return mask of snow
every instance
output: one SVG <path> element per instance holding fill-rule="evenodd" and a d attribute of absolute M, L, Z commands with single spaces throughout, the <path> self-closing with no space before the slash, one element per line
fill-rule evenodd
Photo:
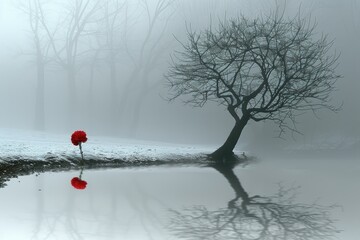
<path fill-rule="evenodd" d="M 215 146 L 194 146 L 157 142 L 133 140 L 121 138 L 103 137 L 94 136 L 88 134 L 88 141 L 82 145 L 85 161 L 86 158 L 111 159 L 115 158 L 132 159 L 141 159 L 146 157 L 147 160 L 152 159 L 165 159 L 169 157 L 178 157 L 202 155 L 214 151 Z M 0 161 L 16 159 L 17 160 L 44 160 L 48 156 L 56 157 L 59 159 L 65 159 L 72 156 L 76 157 L 80 156 L 79 148 L 71 143 L 70 138 L 72 132 L 67 134 L 58 134 L 27 130 L 9 129 L 0 129 Z"/>

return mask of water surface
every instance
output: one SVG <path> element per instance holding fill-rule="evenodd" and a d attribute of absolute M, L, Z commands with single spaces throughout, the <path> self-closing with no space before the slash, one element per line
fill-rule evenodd
<path fill-rule="evenodd" d="M 71 179 L 79 175 L 80 171 L 36 174 L 12 179 L 5 188 L 0 189 L 0 239 L 157 239 L 247 239 L 280 239 L 332 239 L 329 235 L 334 235 L 343 240 L 355 240 L 360 234 L 358 229 L 360 209 L 357 205 L 360 201 L 359 180 L 359 164 L 354 160 L 347 160 L 346 164 L 338 160 L 280 159 L 265 160 L 245 166 L 232 166 L 220 164 L 206 167 L 191 166 L 127 168 L 100 170 L 84 170 L 82 177 L 88 184 L 86 190 L 76 190 L 70 184 Z M 344 230 L 337 235 L 334 230 Z"/>

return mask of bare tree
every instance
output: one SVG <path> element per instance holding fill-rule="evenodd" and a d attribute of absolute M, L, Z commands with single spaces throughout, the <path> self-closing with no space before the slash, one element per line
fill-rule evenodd
<path fill-rule="evenodd" d="M 88 67 L 89 74 L 88 83 L 88 93 L 87 100 L 88 118 L 88 122 L 91 126 L 93 123 L 93 116 L 95 113 L 94 105 L 95 101 L 94 96 L 94 92 L 95 86 L 94 88 L 96 77 L 96 73 L 100 70 L 99 66 L 102 61 L 100 57 L 101 51 L 102 53 L 102 49 L 99 45 L 99 43 L 97 40 L 97 46 L 95 47 L 91 47 L 91 43 L 90 42 L 90 47 L 94 49 L 92 56 L 89 58 Z"/>
<path fill-rule="evenodd" d="M 110 76 L 110 92 L 112 108 L 113 110 L 116 109 L 118 100 L 118 68 L 119 57 L 118 56 L 120 52 L 121 48 L 121 33 L 126 16 L 127 1 L 123 0 L 107 0 L 103 5 L 103 20 L 99 26 L 101 27 L 100 31 L 100 35 L 103 36 L 104 40 L 103 46 L 100 45 L 100 49 L 104 50 L 106 64 L 109 68 Z"/>
<path fill-rule="evenodd" d="M 171 210 L 172 214 L 170 229 L 173 234 L 181 238 L 188 239 L 211 239 L 264 240 L 325 240 L 334 239 L 335 234 L 339 232 L 334 225 L 334 220 L 331 218 L 329 212 L 336 206 L 322 206 L 318 204 L 305 204 L 296 202 L 296 188 L 291 188 L 287 189 L 281 186 L 278 192 L 272 197 L 251 196 L 247 193 L 234 173 L 231 165 L 222 163 L 216 163 L 213 167 L 221 173 L 228 181 L 231 186 L 235 191 L 236 197 L 228 202 L 228 207 L 215 210 L 209 210 L 204 206 L 196 206 L 184 209 L 180 211 Z"/>
<path fill-rule="evenodd" d="M 32 40 L 33 46 L 34 51 L 28 53 L 35 58 L 37 84 L 36 91 L 35 114 L 35 129 L 40 130 L 44 130 L 45 128 L 45 67 L 49 60 L 48 58 L 50 45 L 46 33 L 42 27 L 41 19 L 44 17 L 43 9 L 43 2 L 39 0 L 29 0 L 19 6 L 22 11 L 28 16 L 28 22 L 30 26 L 30 32 Z"/>
<path fill-rule="evenodd" d="M 78 0 L 76 1 L 70 1 L 61 5 L 64 11 L 60 12 L 61 16 L 60 20 L 57 25 L 51 25 L 44 16 L 44 11 L 41 12 L 42 16 L 41 19 L 42 27 L 46 30 L 54 57 L 54 61 L 65 70 L 67 76 L 69 96 L 68 100 L 70 115 L 73 114 L 77 104 L 76 74 L 79 69 L 79 58 L 90 50 L 86 46 L 82 41 L 84 37 L 91 36 L 95 34 L 94 24 L 99 20 L 97 15 L 100 8 L 100 0 Z M 53 31 L 51 26 L 53 26 Z"/>
<path fill-rule="evenodd" d="M 145 33 L 143 37 L 138 39 L 138 44 L 135 49 L 139 49 L 139 51 L 134 51 L 129 47 L 130 44 L 126 43 L 126 51 L 132 63 L 132 69 L 129 78 L 125 81 L 119 104 L 119 116 L 123 116 L 127 105 L 132 104 L 132 110 L 130 115 L 131 119 L 131 125 L 128 129 L 131 131 L 128 135 L 134 136 L 138 127 L 141 107 L 145 101 L 150 88 L 160 82 L 158 81 L 151 81 L 151 74 L 159 63 L 168 46 L 171 44 L 171 41 L 164 41 L 169 22 L 174 13 L 170 6 L 177 0 L 158 0 L 153 3 L 148 0 L 139 0 L 137 10 L 141 9 L 144 13 L 146 20 Z"/>
<path fill-rule="evenodd" d="M 167 76 L 171 93 L 170 101 L 183 95 L 187 96 L 185 102 L 200 107 L 209 101 L 215 101 L 225 106 L 235 121 L 235 125 L 224 144 L 211 155 L 218 160 L 233 155 L 233 151 L 244 128 L 250 120 L 256 121 L 273 120 L 279 125 L 281 133 L 288 128 L 296 132 L 295 119 L 298 114 L 304 111 L 311 110 L 315 112 L 323 107 L 335 111 L 339 109 L 329 103 L 330 95 L 339 76 L 335 71 L 338 54 L 331 54 L 332 41 L 329 41 L 326 35 L 320 35 L 315 32 L 316 24 L 312 24 L 310 19 L 303 18 L 299 15 L 287 20 L 282 13 L 275 12 L 266 16 L 253 19 L 242 17 L 236 19 L 221 21 L 217 29 L 210 28 L 198 33 L 188 29 L 188 43 L 183 45 L 183 51 L 176 53 L 171 67 Z"/>

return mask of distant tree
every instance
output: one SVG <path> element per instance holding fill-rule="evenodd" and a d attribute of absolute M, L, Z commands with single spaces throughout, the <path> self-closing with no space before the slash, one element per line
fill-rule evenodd
<path fill-rule="evenodd" d="M 337 107 L 329 103 L 330 95 L 339 76 L 335 71 L 339 54 L 330 53 L 333 42 L 328 40 L 327 35 L 320 35 L 315 32 L 316 24 L 311 23 L 310 19 L 303 18 L 299 15 L 290 19 L 285 18 L 283 14 L 275 12 L 266 16 L 253 19 L 242 17 L 220 22 L 217 30 L 211 27 L 198 33 L 188 29 L 188 43 L 183 44 L 183 50 L 175 54 L 167 77 L 170 88 L 170 101 L 181 96 L 187 96 L 185 102 L 195 106 L 201 107 L 209 101 L 214 101 L 226 107 L 228 111 L 235 120 L 235 125 L 224 144 L 211 154 L 216 160 L 233 155 L 233 151 L 244 128 L 250 120 L 256 121 L 273 120 L 279 125 L 281 133 L 287 129 L 295 131 L 295 117 L 300 113 L 307 110 L 317 111 L 322 108 L 338 111 Z"/>
<path fill-rule="evenodd" d="M 84 44 L 84 37 L 93 37 L 96 33 L 93 26 L 100 20 L 98 14 L 102 2 L 98 0 L 78 0 L 76 1 L 68 1 L 60 4 L 60 20 L 54 25 L 49 20 L 44 17 L 44 12 L 41 12 L 41 24 L 45 31 L 50 42 L 50 46 L 53 54 L 53 61 L 65 71 L 68 84 L 68 90 L 69 94 L 68 101 L 69 117 L 74 113 L 77 106 L 76 74 L 79 69 L 80 56 L 82 57 L 91 50 L 88 45 Z"/>
<path fill-rule="evenodd" d="M 159 81 L 151 75 L 154 71 L 158 67 L 170 44 L 174 42 L 172 38 L 168 41 L 166 33 L 171 18 L 175 12 L 172 7 L 175 0 L 158 0 L 154 1 L 146 0 L 108 0 L 103 2 L 99 8 L 100 21 L 97 22 L 97 31 L 96 38 L 91 38 L 94 51 L 94 57 L 93 61 L 90 65 L 91 75 L 91 79 L 95 79 L 93 73 L 94 68 L 99 68 L 99 63 L 105 65 L 108 71 L 110 86 L 109 96 L 110 98 L 111 119 L 117 124 L 117 128 L 111 131 L 121 131 L 121 126 L 127 126 L 123 130 L 122 135 L 126 134 L 130 137 L 135 136 L 139 123 L 141 108 L 145 101 L 150 89 L 158 85 Z M 124 124 L 124 121 L 130 119 L 129 124 Z M 102 82 L 105 76 L 101 76 Z M 124 67 L 125 71 L 120 70 Z"/>
<path fill-rule="evenodd" d="M 121 32 L 126 15 L 127 1 L 123 0 L 107 0 L 102 7 L 103 20 L 99 24 L 100 29 L 99 32 L 102 38 L 103 42 L 100 47 L 103 51 L 105 55 L 105 62 L 109 69 L 110 75 L 110 86 L 111 108 L 113 111 L 117 108 L 118 98 L 118 86 L 119 78 L 118 69 L 119 55 L 121 48 L 121 43 L 120 39 L 122 36 Z"/>
<path fill-rule="evenodd" d="M 49 60 L 49 53 L 50 43 L 48 39 L 45 31 L 42 27 L 41 19 L 44 18 L 43 1 L 37 0 L 29 0 L 25 2 L 21 2 L 19 8 L 27 15 L 28 19 L 28 23 L 30 27 L 30 36 L 32 39 L 32 51 L 25 54 L 29 54 L 34 57 L 36 68 L 36 77 L 37 81 L 36 86 L 35 117 L 35 129 L 40 130 L 45 130 L 45 67 Z"/>
<path fill-rule="evenodd" d="M 146 101 L 149 90 L 158 84 L 160 82 L 151 78 L 151 74 L 161 62 L 160 60 L 168 48 L 172 41 L 167 41 L 166 36 L 166 32 L 170 21 L 175 12 L 172 7 L 176 0 L 158 0 L 154 1 L 146 0 L 140 0 L 138 1 L 134 1 L 136 4 L 136 12 L 140 11 L 145 17 L 146 21 L 140 21 L 136 19 L 140 24 L 145 24 L 144 27 L 137 25 L 144 33 L 141 37 L 137 36 L 136 39 L 138 41 L 132 43 L 126 42 L 129 39 L 125 39 L 125 44 L 126 52 L 130 60 L 131 66 L 130 76 L 124 81 L 124 86 L 120 95 L 119 112 L 119 116 L 129 115 L 131 120 L 128 135 L 130 137 L 134 137 L 138 128 L 140 117 L 140 111 L 142 106 Z M 131 104 L 131 112 L 124 114 L 127 106 Z M 131 28 L 124 31 L 130 32 Z M 129 18 L 124 21 L 129 21 Z"/>

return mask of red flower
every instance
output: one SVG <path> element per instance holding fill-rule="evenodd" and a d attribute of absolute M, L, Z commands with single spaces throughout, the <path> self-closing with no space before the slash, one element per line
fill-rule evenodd
<path fill-rule="evenodd" d="M 78 130 L 79 131 L 75 131 L 71 136 L 71 139 L 72 143 L 76 146 L 80 144 L 81 143 L 85 143 L 87 140 L 86 133 L 84 131 Z"/>
<path fill-rule="evenodd" d="M 82 190 L 86 188 L 87 182 L 80 179 L 81 178 L 75 177 L 71 180 L 71 184 L 74 188 Z"/>

